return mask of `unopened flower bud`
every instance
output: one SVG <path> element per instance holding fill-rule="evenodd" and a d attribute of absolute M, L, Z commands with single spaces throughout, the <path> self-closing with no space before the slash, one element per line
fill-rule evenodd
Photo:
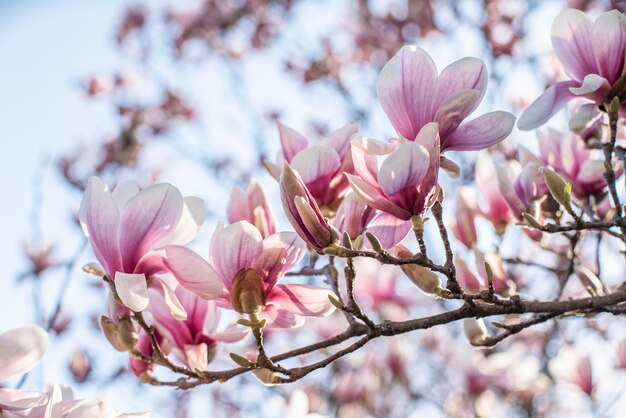
<path fill-rule="evenodd" d="M 260 369 L 255 369 L 251 371 L 257 379 L 266 386 L 270 387 L 282 382 L 279 377 L 276 373 L 274 373 L 268 369 L 262 368 Z"/>
<path fill-rule="evenodd" d="M 482 318 L 477 319 L 473 318 L 466 318 L 463 322 L 463 326 L 464 332 L 470 343 L 475 346 L 483 346 L 485 341 L 490 337 L 490 335 Z"/>
<path fill-rule="evenodd" d="M 118 328 L 120 342 L 127 352 L 128 351 L 134 349 L 137 343 L 138 339 L 138 335 L 136 331 L 135 327 L 128 315 L 125 315 L 120 318 Z"/>
<path fill-rule="evenodd" d="M 568 210 L 571 208 L 570 204 L 570 200 L 571 184 L 567 183 L 563 177 L 558 174 L 554 171 L 548 168 L 543 167 L 542 171 L 546 184 L 550 192 L 554 199 Z"/>
<path fill-rule="evenodd" d="M 105 316 L 100 316 L 100 326 L 102 331 L 106 338 L 113 347 L 117 350 L 123 352 L 127 351 L 125 345 L 121 342 L 118 328 L 117 324 Z"/>
<path fill-rule="evenodd" d="M 258 313 L 266 306 L 266 298 L 263 279 L 255 270 L 246 268 L 239 271 L 235 276 L 230 289 L 230 301 L 234 310 L 242 314 L 253 314 Z"/>
<path fill-rule="evenodd" d="M 437 274 L 427 268 L 414 264 L 405 264 L 400 267 L 407 277 L 423 292 L 430 295 L 440 295 L 443 289 L 441 287 L 441 283 Z M 400 250 L 397 254 L 399 258 L 412 258 L 412 253 L 407 250 Z"/>

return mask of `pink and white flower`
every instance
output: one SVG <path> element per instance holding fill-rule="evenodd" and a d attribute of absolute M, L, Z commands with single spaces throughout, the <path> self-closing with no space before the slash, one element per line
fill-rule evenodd
<path fill-rule="evenodd" d="M 484 205 L 481 205 L 481 212 L 482 216 L 493 224 L 495 229 L 498 234 L 502 234 L 507 226 L 514 218 L 505 199 L 498 186 L 498 180 L 495 167 L 491 157 L 487 151 L 482 151 L 479 156 L 476 162 L 475 175 L 476 186 L 483 199 Z"/>
<path fill-rule="evenodd" d="M 302 325 L 305 317 L 317 317 L 326 316 L 336 310 L 327 297 L 332 293 L 328 290 L 314 286 L 297 284 L 276 284 L 283 276 L 300 262 L 306 251 L 306 244 L 293 232 L 280 232 L 263 239 L 259 231 L 247 221 L 242 221 L 226 226 L 218 225 L 213 235 L 210 246 L 211 276 L 218 280 L 223 280 L 225 288 L 222 296 L 218 302 L 223 306 L 234 308 L 232 301 L 238 306 L 240 297 L 250 297 L 259 303 L 259 317 L 267 320 L 269 326 L 279 328 L 290 328 Z M 256 292 L 252 296 L 248 292 Z"/>
<path fill-rule="evenodd" d="M 559 13 L 553 22 L 551 30 L 552 44 L 556 54 L 570 79 L 558 82 L 551 86 L 524 111 L 518 121 L 518 127 L 523 130 L 533 129 L 546 122 L 570 100 L 577 97 L 584 97 L 598 104 L 602 104 L 609 99 L 608 94 L 611 88 L 624 72 L 624 52 L 626 48 L 626 18 L 621 12 L 614 10 L 603 13 L 593 22 L 582 11 L 574 9 L 565 9 Z"/>
<path fill-rule="evenodd" d="M 270 208 L 262 188 L 257 181 L 252 180 L 244 191 L 237 187 L 232 190 L 227 210 L 228 220 L 229 223 L 245 220 L 254 225 L 261 233 L 264 238 L 276 232 L 276 224 L 274 216 Z"/>
<path fill-rule="evenodd" d="M 350 187 L 342 173 L 347 172 L 352 173 L 354 170 L 350 150 L 350 138 L 358 132 L 358 124 L 350 123 L 336 130 L 326 137 L 313 145 L 309 145 L 309 141 L 303 135 L 284 125 L 278 123 L 278 129 L 282 147 L 275 165 L 265 161 L 266 169 L 278 180 L 280 179 L 281 169 L 285 162 L 289 163 L 291 167 L 299 173 L 304 183 L 319 206 L 324 207 L 336 208 L 338 201 Z"/>
<path fill-rule="evenodd" d="M 462 151 L 483 149 L 500 142 L 511 133 L 515 119 L 513 115 L 507 112 L 499 111 L 488 113 L 468 122 L 463 122 L 479 105 L 485 93 L 488 77 L 486 68 L 482 60 L 475 58 L 464 58 L 451 64 L 438 74 L 436 66 L 429 55 L 421 48 L 407 45 L 401 48 L 395 56 L 385 64 L 378 79 L 377 90 L 380 103 L 393 126 L 402 138 L 413 141 L 421 130 L 429 123 L 434 122 L 438 123 L 441 146 L 441 152 L 448 150 Z"/>
<path fill-rule="evenodd" d="M 172 275 L 180 285 L 206 299 L 215 299 L 221 294 L 222 284 L 219 278 L 210 274 L 211 268 L 203 258 L 184 246 L 195 237 L 204 219 L 204 206 L 201 199 L 194 197 L 183 198 L 179 190 L 170 184 L 157 184 L 141 190 L 134 181 L 120 182 L 112 193 L 98 177 L 91 177 L 85 191 L 79 213 L 81 224 L 98 261 L 102 264 L 107 277 L 114 283 L 117 294 L 124 305 L 134 311 L 143 311 L 148 305 L 148 286 L 156 289 L 163 297 L 174 316 L 179 319 L 184 319 L 186 314 L 170 286 L 159 276 Z"/>
<path fill-rule="evenodd" d="M 415 137 L 413 141 L 400 141 L 397 145 L 368 139 L 364 141 L 357 137 L 352 139 L 352 148 L 353 160 L 357 175 L 346 174 L 354 191 L 372 207 L 403 220 L 408 220 L 417 215 L 421 216 L 432 203 L 432 199 L 436 196 L 439 162 L 439 139 L 437 123 L 427 123 Z M 386 155 L 379 169 L 377 155 Z"/>
<path fill-rule="evenodd" d="M 48 335 L 43 329 L 34 325 L 28 325 L 0 334 L 0 382 L 28 372 L 34 368 L 44 353 L 47 345 Z M 45 405 L 49 398 L 44 393 L 6 388 L 0 388 L 0 411 L 21 411 Z"/>

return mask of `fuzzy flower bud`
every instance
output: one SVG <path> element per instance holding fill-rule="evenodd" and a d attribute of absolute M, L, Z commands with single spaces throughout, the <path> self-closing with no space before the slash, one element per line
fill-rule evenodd
<path fill-rule="evenodd" d="M 230 289 L 230 301 L 234 310 L 242 314 L 252 314 L 260 312 L 266 306 L 266 298 L 263 279 L 255 270 L 247 268 L 241 270 L 236 274 Z"/>

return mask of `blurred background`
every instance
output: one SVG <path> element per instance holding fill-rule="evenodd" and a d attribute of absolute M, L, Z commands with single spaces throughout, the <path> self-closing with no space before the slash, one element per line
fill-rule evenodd
<path fill-rule="evenodd" d="M 129 177 L 144 185 L 159 181 L 174 183 L 185 195 L 201 196 L 206 202 L 209 216 L 193 248 L 206 257 L 213 226 L 223 218 L 232 186 L 244 187 L 251 178 L 259 179 L 277 214 L 279 208 L 278 187 L 259 162 L 274 159 L 279 147 L 277 120 L 315 140 L 350 121 L 358 122 L 363 136 L 386 139 L 395 134 L 377 102 L 375 84 L 380 67 L 404 44 L 416 44 L 430 53 L 439 69 L 467 55 L 484 59 L 491 75 L 486 97 L 476 114 L 501 108 L 517 114 L 563 71 L 550 50 L 550 23 L 563 7 L 577 7 L 593 16 L 620 4 L 603 1 L 426 0 L 382 1 L 350 0 L 186 0 L 182 1 L 0 0 L 0 185 L 3 189 L 0 250 L 0 331 L 34 322 L 50 329 L 53 336 L 41 366 L 29 375 L 23 387 L 40 388 L 51 382 L 71 384 L 78 398 L 107 397 L 122 411 L 152 410 L 155 417 L 306 416 L 309 412 L 342 417 L 429 417 L 622 416 L 624 381 L 617 344 L 624 338 L 623 324 L 568 322 L 559 327 L 532 330 L 492 351 L 477 351 L 465 341 L 456 325 L 374 342 L 365 349 L 295 385 L 266 389 L 250 376 L 185 392 L 145 385 L 125 370 L 127 358 L 110 347 L 98 329 L 96 320 L 106 307 L 106 289 L 98 279 L 83 272 L 80 266 L 94 260 L 75 218 L 87 177 L 98 174 L 110 184 Z M 396 273 L 377 271 L 360 286 L 369 309 L 380 318 L 413 317 L 443 309 L 397 283 Z M 296 341 L 309 341 L 341 331 L 335 321 L 317 320 L 304 332 L 288 331 L 268 337 L 274 353 L 293 348 L 287 334 L 297 335 Z M 575 378 L 560 380 L 554 360 L 571 344 L 577 347 L 564 368 L 576 371 L 580 360 L 592 356 L 594 375 L 590 388 Z M 476 155 L 469 153 L 452 159 L 462 164 L 462 178 L 442 180 L 451 187 L 472 183 Z M 505 148 L 519 140 L 534 146 L 535 134 L 514 133 Z M 232 367 L 227 349 L 215 360 L 218 368 Z M 550 121 L 551 126 L 564 128 L 564 116 Z M 558 337 L 548 345 L 547 332 Z M 289 226 L 281 217 L 281 230 Z M 513 268 L 508 278 L 517 279 Z"/>

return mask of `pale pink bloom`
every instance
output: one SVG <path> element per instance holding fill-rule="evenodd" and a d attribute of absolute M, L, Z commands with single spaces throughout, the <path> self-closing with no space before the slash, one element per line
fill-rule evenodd
<path fill-rule="evenodd" d="M 624 69 L 624 51 L 626 47 L 626 17 L 616 10 L 603 13 L 593 23 L 582 11 L 574 9 L 565 9 L 558 14 L 553 23 L 551 30 L 552 44 L 556 54 L 570 79 L 558 82 L 551 86 L 524 111 L 518 122 L 518 128 L 528 130 L 538 127 L 547 121 L 571 99 L 580 96 L 601 104 L 608 99 L 607 95 L 609 91 L 622 74 Z"/>
<path fill-rule="evenodd" d="M 375 235 L 384 248 L 390 248 L 394 246 L 405 238 L 411 228 L 411 222 L 399 219 L 392 215 L 383 212 L 375 215 L 376 211 L 365 203 L 355 192 L 349 192 L 344 198 L 335 215 L 333 223 L 340 234 L 346 232 L 354 242 L 362 243 L 365 247 L 369 247 L 369 241 L 363 238 L 363 234 L 367 231 Z"/>
<path fill-rule="evenodd" d="M 496 166 L 496 170 L 499 190 L 502 196 L 506 201 L 511 211 L 518 219 L 522 219 L 522 214 L 525 212 L 533 214 L 536 213 L 534 205 L 544 199 L 548 193 L 544 178 L 540 170 L 542 163 L 523 147 L 520 147 L 520 158 L 525 164 L 523 170 L 518 161 L 508 161 L 505 166 Z"/>
<path fill-rule="evenodd" d="M 135 376 L 140 377 L 145 373 L 149 373 L 156 367 L 156 363 L 147 363 L 130 355 L 129 360 L 129 369 Z M 135 348 L 142 354 L 148 357 L 152 357 L 154 354 L 154 350 L 149 336 L 141 327 L 138 331 L 138 339 Z M 159 346 L 163 340 L 158 330 L 154 329 L 154 335 Z"/>
<path fill-rule="evenodd" d="M 245 220 L 253 224 L 262 234 L 264 238 L 276 232 L 276 224 L 274 216 L 269 206 L 263 190 L 257 181 L 252 180 L 244 191 L 237 187 L 233 189 L 230 198 L 227 211 L 228 219 L 229 223 Z"/>
<path fill-rule="evenodd" d="M 490 155 L 486 150 L 480 153 L 476 163 L 475 174 L 475 179 L 476 185 L 485 205 L 481 207 L 481 213 L 483 217 L 492 223 L 498 234 L 502 234 L 508 224 L 514 217 L 510 210 L 506 200 L 498 187 L 498 181 L 494 164 Z"/>
<path fill-rule="evenodd" d="M 163 295 L 173 315 L 181 320 L 187 315 L 177 300 L 172 289 L 158 275 L 172 275 L 185 288 L 207 299 L 215 299 L 221 294 L 222 282 L 210 274 L 210 267 L 204 259 L 184 246 L 195 237 L 204 219 L 204 206 L 201 199 L 193 197 L 183 198 L 178 189 L 169 184 L 156 184 L 140 191 L 136 183 L 131 181 L 121 182 L 111 193 L 99 177 L 91 177 L 85 191 L 79 213 L 81 224 L 97 259 L 102 265 L 107 276 L 114 284 L 121 301 L 133 311 L 143 311 L 148 304 L 147 278 L 154 278 L 151 285 Z"/>
<path fill-rule="evenodd" d="M 584 142 L 571 132 L 561 133 L 550 128 L 547 132 L 538 132 L 540 156 L 544 164 L 551 166 L 554 170 L 572 184 L 572 193 L 578 197 L 586 197 L 597 194 L 605 189 L 606 183 L 604 176 L 605 171 L 603 159 L 592 159 L 592 151 L 586 148 Z M 617 169 L 619 177 L 621 164 Z"/>
<path fill-rule="evenodd" d="M 484 290 L 487 288 L 486 283 L 480 276 L 478 276 L 472 272 L 460 254 L 456 254 L 454 259 L 456 270 L 457 275 L 457 279 L 462 288 L 466 291 L 470 293 L 478 293 L 482 290 Z"/>
<path fill-rule="evenodd" d="M 306 316 L 316 317 L 326 316 L 336 310 L 327 297 L 332 293 L 328 290 L 314 286 L 297 284 L 275 284 L 290 270 L 300 262 L 306 251 L 305 243 L 293 232 L 280 232 L 263 239 L 259 231 L 250 222 L 240 221 L 227 226 L 218 225 L 213 235 L 210 246 L 211 276 L 224 282 L 225 289 L 219 303 L 230 308 L 230 291 L 236 275 L 247 269 L 251 269 L 259 275 L 263 281 L 264 298 L 266 302 L 260 315 L 272 326 L 278 328 L 289 328 L 302 325 Z"/>
<path fill-rule="evenodd" d="M 337 239 L 315 200 L 307 188 L 298 172 L 292 169 L 288 163 L 285 163 L 280 178 L 280 186 L 281 200 L 285 214 L 290 222 L 296 233 L 312 247 L 316 251 L 320 253 Z"/>
<path fill-rule="evenodd" d="M 421 130 L 430 122 L 438 122 L 442 153 L 447 150 L 477 150 L 485 148 L 501 141 L 511 133 L 515 119 L 510 113 L 501 111 L 488 113 L 468 122 L 462 123 L 479 105 L 485 93 L 488 77 L 486 68 L 482 60 L 475 58 L 464 58 L 451 64 L 438 75 L 437 68 L 429 55 L 422 49 L 415 46 L 404 46 L 398 52 L 382 69 L 378 81 L 377 90 L 380 103 L 400 137 L 413 141 Z"/>
<path fill-rule="evenodd" d="M 0 382 L 28 372 L 33 369 L 45 351 L 49 335 L 42 329 L 35 325 L 27 325 L 0 334 Z M 0 388 L 0 411 L 18 411 L 25 410 L 43 405 L 47 402 L 47 397 L 44 393 L 6 388 Z"/>
<path fill-rule="evenodd" d="M 285 162 L 300 174 L 302 180 L 319 206 L 331 207 L 350 188 L 343 174 L 345 172 L 354 172 L 350 150 L 350 138 L 358 132 L 358 124 L 350 123 L 338 129 L 313 145 L 302 135 L 294 130 L 281 124 L 278 127 L 282 148 L 277 159 L 277 164 L 265 162 L 266 167 L 277 180 L 280 178 L 281 168 Z"/>
<path fill-rule="evenodd" d="M 455 221 L 453 225 L 452 231 L 455 237 L 464 245 L 468 248 L 474 248 L 477 243 L 477 234 L 475 224 L 476 217 L 479 213 L 479 211 L 473 190 L 466 186 L 459 187 L 455 216 Z"/>
<path fill-rule="evenodd" d="M 486 286 L 488 283 L 488 279 L 485 267 L 485 261 L 490 265 L 493 276 L 494 289 L 497 294 L 504 295 L 508 295 L 513 290 L 515 290 L 515 284 L 508 277 L 507 273 L 505 272 L 502 259 L 498 253 L 484 253 L 478 250 L 474 250 L 476 267 Z"/>
<path fill-rule="evenodd" d="M 576 386 L 579 390 L 588 395 L 592 395 L 595 385 L 593 381 L 593 372 L 589 356 L 580 356 L 571 345 L 564 345 L 561 349 L 556 357 L 551 360 L 548 366 L 551 374 L 556 378 L 570 383 Z"/>
<path fill-rule="evenodd" d="M 299 389 L 295 389 L 290 395 L 287 407 L 286 414 L 285 418 L 328 418 L 328 416 L 310 412 L 310 404 L 308 395 L 303 391 Z"/>
<path fill-rule="evenodd" d="M 161 338 L 161 346 L 168 355 L 172 355 L 190 369 L 204 371 L 215 354 L 217 347 L 220 343 L 228 343 L 240 341 L 249 334 L 250 329 L 231 325 L 218 332 L 219 314 L 218 308 L 215 302 L 205 300 L 179 286 L 175 291 L 177 297 L 183 307 L 188 313 L 187 319 L 180 321 L 172 318 L 166 305 L 161 299 L 155 298 L 148 308 L 154 320 L 154 325 L 158 331 Z"/>
<path fill-rule="evenodd" d="M 45 405 L 25 411 L 16 412 L 15 415 L 7 413 L 7 418 L 114 418 L 147 418 L 151 416 L 150 412 L 134 413 L 118 413 L 110 403 L 103 399 L 93 400 L 75 400 L 71 388 L 60 385 L 53 385 L 47 392 L 48 401 Z"/>
<path fill-rule="evenodd" d="M 622 369 L 626 369 L 626 340 L 622 340 L 617 346 L 616 350 L 617 360 L 617 367 L 621 368 Z"/>
<path fill-rule="evenodd" d="M 422 215 L 431 204 L 436 194 L 437 186 L 439 162 L 439 137 L 436 123 L 428 123 L 416 136 L 414 141 L 402 141 L 391 151 L 392 144 L 387 144 L 372 140 L 362 140 L 356 136 L 352 141 L 352 151 L 355 168 L 357 175 L 346 174 L 354 191 L 372 207 L 392 215 L 403 220 L 408 220 L 415 215 Z M 379 169 L 376 155 L 386 155 Z"/>

